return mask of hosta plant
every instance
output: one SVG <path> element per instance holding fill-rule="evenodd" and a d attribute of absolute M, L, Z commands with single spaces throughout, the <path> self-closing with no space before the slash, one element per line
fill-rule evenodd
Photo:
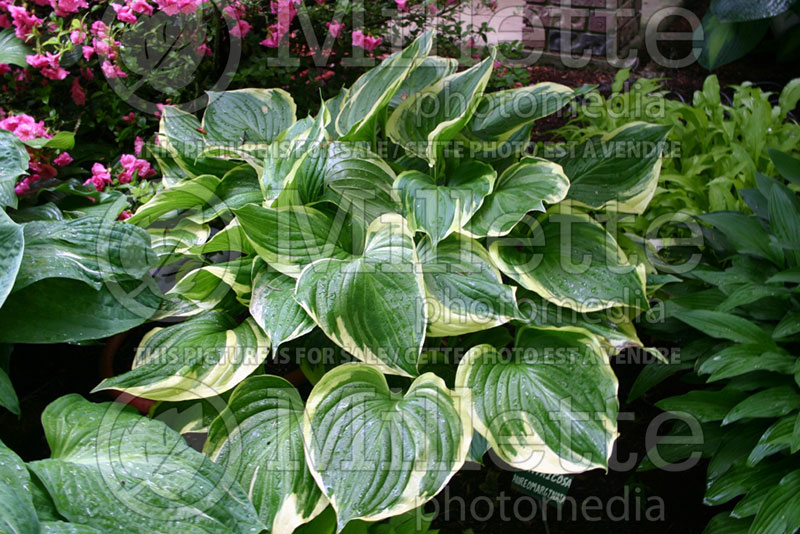
<path fill-rule="evenodd" d="M 734 211 L 710 213 L 697 217 L 707 228 L 708 246 L 698 267 L 661 290 L 659 297 L 668 299 L 653 335 L 666 335 L 681 346 L 680 359 L 669 364 L 654 363 L 645 368 L 632 389 L 635 397 L 661 381 L 680 372 L 693 385 L 687 393 L 660 400 L 655 405 L 682 418 L 673 431 L 676 436 L 695 435 L 680 445 L 659 445 L 660 455 L 666 462 L 681 463 L 689 457 L 709 457 L 705 504 L 727 507 L 708 524 L 707 533 L 736 532 L 764 533 L 795 532 L 800 526 L 800 455 L 800 362 L 795 351 L 800 332 L 800 305 L 796 297 L 800 276 L 800 197 L 783 182 L 758 174 L 756 188 L 739 192 L 752 210 L 752 215 Z M 775 152 L 775 163 L 794 184 L 800 179 L 800 160 Z M 645 462 L 644 468 L 664 467 L 659 463 Z"/>
<path fill-rule="evenodd" d="M 278 89 L 248 89 L 212 94 L 202 118 L 167 106 L 161 118 L 157 155 L 166 186 L 126 222 L 149 233 L 165 298 L 153 320 L 171 320 L 144 335 L 129 372 L 103 381 L 96 390 L 115 389 L 158 401 L 161 414 L 195 404 L 201 417 L 172 423 L 178 430 L 207 431 L 203 488 L 226 487 L 225 500 L 204 499 L 199 488 L 182 495 L 179 481 L 135 495 L 142 503 L 119 512 L 100 505 L 103 499 L 73 506 L 70 465 L 80 466 L 88 477 L 110 477 L 113 488 L 137 486 L 152 467 L 135 455 L 143 436 L 120 449 L 113 441 L 116 425 L 97 431 L 103 409 L 75 398 L 61 399 L 46 414 L 45 423 L 55 458 L 30 465 L 64 519 L 98 528 L 118 521 L 132 532 L 173 532 L 174 523 L 137 522 L 135 515 L 171 502 L 175 521 L 183 521 L 191 500 L 198 524 L 210 517 L 231 531 L 289 532 L 329 509 L 339 530 L 360 520 L 377 521 L 413 511 L 437 494 L 469 458 L 480 458 L 487 443 L 501 460 L 515 467 L 549 473 L 571 473 L 606 467 L 617 432 L 617 384 L 608 356 L 625 346 L 641 346 L 631 322 L 647 306 L 643 265 L 632 263 L 611 234 L 591 214 L 604 207 L 640 213 L 654 192 L 661 152 L 603 149 L 663 140 L 667 129 L 640 123 L 587 142 L 573 159 L 556 162 L 524 155 L 535 120 L 558 110 L 582 93 L 552 82 L 492 94 L 484 91 L 493 67 L 494 56 L 458 73 L 452 60 L 429 55 L 430 33 L 389 57 L 311 115 L 297 121 L 292 95 Z M 263 374 L 262 362 L 287 350 L 315 384 L 305 398 L 284 379 Z M 335 346 L 342 357 L 321 363 L 306 361 L 303 346 Z M 118 451 L 121 481 L 105 461 L 81 463 L 96 448 Z M 80 431 L 99 432 L 100 442 L 86 443 L 64 424 L 82 411 L 99 414 L 79 422 Z M 167 432 L 164 448 L 174 443 L 174 432 L 145 419 L 141 432 Z M 179 473 L 201 461 L 187 450 L 174 459 Z M 136 424 L 126 411 L 124 424 Z"/>

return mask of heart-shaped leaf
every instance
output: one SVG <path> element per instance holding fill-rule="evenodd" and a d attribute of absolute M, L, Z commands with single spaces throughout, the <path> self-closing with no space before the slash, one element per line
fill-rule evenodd
<path fill-rule="evenodd" d="M 18 456 L 0 441 L 0 524 L 2 531 L 17 534 L 36 534 L 40 532 L 39 521 L 28 488 L 31 483 L 30 476 L 24 463 Z"/>
<path fill-rule="evenodd" d="M 416 363 L 424 341 L 427 318 L 423 278 L 412 234 L 406 221 L 399 214 L 387 214 L 372 222 L 367 231 L 365 250 L 362 256 L 351 259 L 326 259 L 317 261 L 307 266 L 300 275 L 296 288 L 296 299 L 326 334 L 337 344 L 357 358 L 376 366 L 387 373 L 411 376 L 416 375 Z"/>
<path fill-rule="evenodd" d="M 0 209 L 0 306 L 1 308 L 14 285 L 23 258 L 24 236 L 22 226 L 16 224 L 7 215 L 4 210 Z"/>
<path fill-rule="evenodd" d="M 361 519 L 373 521 L 400 514 L 418 507 L 436 495 L 465 462 L 473 430 L 466 414 L 468 401 L 448 390 L 443 380 L 430 372 L 418 377 L 403 396 L 391 392 L 383 375 L 369 364 L 349 363 L 335 368 L 324 375 L 311 392 L 306 405 L 304 428 L 309 469 L 336 511 L 339 532 L 350 520 Z"/>
<path fill-rule="evenodd" d="M 257 89 L 249 88 L 222 92 L 208 92 L 209 102 L 203 117 L 202 127 L 207 133 L 206 143 L 213 146 L 231 147 L 236 148 L 246 143 L 271 144 L 281 132 L 290 127 L 295 121 L 296 106 L 290 94 L 281 89 Z"/>
<path fill-rule="evenodd" d="M 545 328 L 525 327 L 518 331 L 515 349 L 509 356 L 486 344 L 472 348 L 460 363 L 456 377 L 456 391 L 465 388 L 471 392 L 473 401 L 473 419 L 476 430 L 486 437 L 495 453 L 514 468 L 553 474 L 575 473 L 598 467 L 607 468 L 613 443 L 617 436 L 618 383 L 604 352 L 596 339 L 585 330 L 573 328 Z"/>
<path fill-rule="evenodd" d="M 205 453 L 218 464 L 236 467 L 235 478 L 243 488 L 248 488 L 248 495 L 262 520 L 273 534 L 290 534 L 300 525 L 309 521 L 324 510 L 328 503 L 309 472 L 305 459 L 303 435 L 303 402 L 294 387 L 282 378 L 267 375 L 248 378 L 234 390 L 228 402 L 228 409 L 212 422 L 204 448 Z"/>
<path fill-rule="evenodd" d="M 5 130 L 0 130 L 0 207 L 7 206 L 14 208 L 18 206 L 17 196 L 14 191 L 16 183 L 16 179 L 27 171 L 29 162 L 29 156 L 26 148 L 12 132 Z"/>
<path fill-rule="evenodd" d="M 436 56 L 429 56 L 424 58 L 420 64 L 415 68 L 411 72 L 396 91 L 389 104 L 389 108 L 393 110 L 399 106 L 402 102 L 420 91 L 432 85 L 443 78 L 456 72 L 458 65 L 458 60 L 454 58 L 448 58 Z"/>

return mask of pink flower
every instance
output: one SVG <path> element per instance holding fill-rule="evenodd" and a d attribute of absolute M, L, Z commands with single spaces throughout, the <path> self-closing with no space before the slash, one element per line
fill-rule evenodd
<path fill-rule="evenodd" d="M 10 116 L 0 122 L 0 129 L 8 130 L 15 134 L 18 138 L 24 141 L 36 138 L 49 138 L 53 137 L 46 131 L 43 121 L 37 121 L 29 115 L 24 114 Z"/>
<path fill-rule="evenodd" d="M 156 171 L 152 170 L 148 161 L 138 158 L 132 154 L 123 154 L 120 159 L 120 164 L 124 170 L 118 175 L 119 183 L 124 184 L 130 183 L 135 172 L 139 178 L 146 179 L 154 175 Z"/>
<path fill-rule="evenodd" d="M 106 41 L 101 39 L 95 38 L 93 42 L 94 49 L 98 55 L 114 59 L 116 55 L 114 48 L 114 43 L 110 43 Z"/>
<path fill-rule="evenodd" d="M 86 35 L 82 28 L 77 30 L 73 30 L 70 34 L 70 40 L 73 45 L 79 45 L 83 43 L 85 39 Z"/>
<path fill-rule="evenodd" d="M 202 56 L 213 56 L 213 52 L 209 46 L 208 47 L 207 43 L 203 43 L 197 47 L 197 52 Z"/>
<path fill-rule="evenodd" d="M 63 80 L 68 74 L 68 70 L 61 68 L 59 64 L 60 54 L 55 54 L 47 51 L 44 55 L 40 54 L 30 55 L 26 56 L 26 60 L 32 67 L 41 69 L 41 74 L 46 78 L 53 80 Z"/>
<path fill-rule="evenodd" d="M 89 8 L 88 3 L 84 0 L 50 0 L 50 4 L 58 17 L 64 17 L 70 14 L 78 12 L 80 8 Z"/>
<path fill-rule="evenodd" d="M 20 39 L 24 41 L 28 41 L 32 34 L 34 27 L 37 27 L 43 24 L 43 20 L 36 16 L 27 12 L 24 7 L 11 5 L 6 8 L 11 16 L 15 30 L 15 35 Z"/>
<path fill-rule="evenodd" d="M 171 16 L 180 13 L 188 14 L 193 12 L 205 2 L 205 0 L 155 0 L 160 10 Z"/>
<path fill-rule="evenodd" d="M 129 3 L 130 9 L 134 12 L 140 14 L 146 14 L 149 16 L 153 14 L 153 6 L 149 4 L 146 0 L 134 0 Z"/>
<path fill-rule="evenodd" d="M 407 0 L 395 0 L 397 7 L 400 12 L 406 12 L 408 11 Z"/>
<path fill-rule="evenodd" d="M 490 0 L 487 5 L 491 8 L 489 9 L 496 10 L 498 6 L 498 5 L 496 0 Z"/>
<path fill-rule="evenodd" d="M 61 152 L 53 161 L 54 164 L 61 167 L 68 165 L 73 162 L 73 158 L 66 152 Z"/>
<path fill-rule="evenodd" d="M 101 69 L 106 77 L 110 79 L 113 78 L 123 78 L 128 76 L 119 66 L 112 63 L 108 61 L 104 61 L 101 66 Z"/>
<path fill-rule="evenodd" d="M 137 136 L 134 141 L 134 152 L 136 156 L 140 155 L 143 149 L 144 145 L 144 140 L 139 136 Z"/>
<path fill-rule="evenodd" d="M 243 38 L 251 31 L 252 27 L 250 23 L 244 20 L 240 19 L 236 21 L 236 23 L 230 30 L 230 34 L 236 37 Z"/>
<path fill-rule="evenodd" d="M 281 41 L 288 31 L 288 28 L 284 28 L 279 24 L 274 24 L 268 27 L 269 33 L 268 37 L 260 42 L 261 45 L 271 48 L 278 48 Z"/>
<path fill-rule="evenodd" d="M 56 169 L 47 163 L 40 161 L 31 161 L 29 164 L 29 170 L 34 172 L 33 173 L 30 178 L 31 182 L 40 180 L 41 179 L 50 179 L 56 176 L 58 173 Z"/>
<path fill-rule="evenodd" d="M 10 72 L 11 72 L 11 68 L 8 64 L 2 63 L 0 63 L 0 75 L 4 75 Z"/>
<path fill-rule="evenodd" d="M 73 100 L 76 105 L 81 106 L 85 105 L 86 94 L 80 84 L 80 78 L 76 77 L 73 81 L 70 89 L 70 93 Z"/>
<path fill-rule="evenodd" d="M 123 210 L 119 215 L 117 219 L 119 221 L 123 221 L 131 217 L 133 213 L 129 210 Z"/>
<path fill-rule="evenodd" d="M 92 176 L 84 182 L 84 185 L 94 185 L 98 191 L 103 191 L 106 186 L 107 185 L 112 183 L 112 179 L 109 170 L 99 162 L 93 164 L 91 171 L 92 171 Z"/>
<path fill-rule="evenodd" d="M 14 189 L 15 195 L 20 196 L 26 194 L 30 189 L 30 181 L 26 178 L 16 185 Z"/>
<path fill-rule="evenodd" d="M 100 21 L 95 21 L 91 27 L 91 34 L 101 39 L 104 39 L 108 37 L 108 26 L 104 22 Z"/>
<path fill-rule="evenodd" d="M 334 38 L 338 38 L 342 31 L 346 27 L 345 23 L 334 20 L 332 23 L 326 23 L 330 33 Z"/>
<path fill-rule="evenodd" d="M 137 22 L 137 18 L 128 5 L 116 4 L 110 4 L 116 13 L 118 20 L 132 24 L 134 24 Z"/>
<path fill-rule="evenodd" d="M 90 46 L 83 46 L 82 48 L 82 52 L 83 56 L 86 61 L 89 61 L 92 56 L 95 52 L 94 48 Z"/>
<path fill-rule="evenodd" d="M 135 120 L 135 114 L 134 112 L 130 112 L 129 114 L 122 117 L 122 120 L 128 123 L 133 123 Z"/>
<path fill-rule="evenodd" d="M 365 35 L 361 30 L 357 30 L 352 32 L 352 41 L 354 46 L 360 47 L 368 51 L 375 50 L 382 42 L 382 38 Z"/>
<path fill-rule="evenodd" d="M 83 78 L 90 82 L 94 80 L 94 74 L 93 72 L 90 68 L 86 67 L 88 68 L 81 68 L 81 74 Z"/>
<path fill-rule="evenodd" d="M 45 55 L 41 54 L 29 55 L 26 56 L 26 62 L 33 67 L 40 69 L 46 66 L 51 64 L 51 60 L 46 55 L 52 53 L 46 53 Z"/>

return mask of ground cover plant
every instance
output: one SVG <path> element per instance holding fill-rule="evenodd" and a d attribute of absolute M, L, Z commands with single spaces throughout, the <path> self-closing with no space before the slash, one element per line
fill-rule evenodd
<path fill-rule="evenodd" d="M 155 155 L 164 187 L 123 222 L 100 218 L 103 233 L 90 244 L 50 235 L 49 254 L 29 276 L 22 268 L 37 251 L 38 221 L 9 225 L 9 239 L 18 239 L 16 274 L 2 280 L 11 298 L 50 282 L 35 277 L 53 271 L 87 294 L 119 286 L 113 307 L 159 323 L 142 338 L 130 371 L 101 382 L 95 390 L 113 389 L 160 402 L 159 410 L 194 402 L 212 409 L 174 429 L 118 403 L 92 403 L 75 394 L 56 399 L 41 417 L 52 457 L 25 464 L 3 448 L 0 502 L 12 509 L 14 530 L 168 532 L 290 532 L 306 523 L 342 530 L 380 519 L 400 530 L 404 516 L 434 497 L 468 458 L 480 458 L 488 447 L 514 467 L 555 474 L 606 468 L 617 433 L 617 383 L 608 358 L 622 347 L 642 347 L 631 322 L 648 308 L 644 264 L 631 263 L 613 235 L 592 217 L 609 205 L 623 212 L 643 213 L 656 188 L 666 127 L 636 122 L 582 145 L 577 157 L 560 162 L 524 155 L 535 121 L 560 109 L 590 89 L 549 83 L 485 93 L 496 55 L 457 73 L 453 61 L 429 54 L 433 35 L 425 33 L 318 107 L 313 114 L 298 120 L 292 95 L 281 89 L 252 88 L 211 94 L 202 118 L 168 105 L 162 111 Z M 346 361 L 300 362 L 315 386 L 305 399 L 287 380 L 261 372 L 264 360 L 303 343 L 335 346 Z M 26 324 L 5 302 L 2 308 L 2 342 L 22 342 Z M 63 342 L 103 337 L 92 324 L 65 324 Z M 208 432 L 202 453 L 190 448 L 177 430 Z M 650 150 L 612 150 L 612 157 L 597 157 L 605 145 L 629 147 L 644 143 Z M 91 267 L 102 261 L 105 278 L 97 290 Z M 88 225 L 89 216 L 58 223 Z"/>

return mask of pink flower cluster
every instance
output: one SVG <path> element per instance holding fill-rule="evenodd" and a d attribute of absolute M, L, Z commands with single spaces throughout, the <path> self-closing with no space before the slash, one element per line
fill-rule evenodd
<path fill-rule="evenodd" d="M 123 171 L 118 175 L 119 183 L 123 184 L 130 183 L 135 172 L 140 179 L 147 179 L 155 175 L 155 170 L 151 168 L 150 163 L 131 154 L 123 154 L 120 159 L 120 161 Z"/>
<path fill-rule="evenodd" d="M 230 32 L 234 37 L 243 38 L 251 31 L 252 27 L 250 23 L 245 20 L 246 12 L 245 6 L 237 0 L 234 0 L 234 2 L 226 6 L 223 10 L 224 15 L 228 18 L 232 19 L 233 25 Z"/>
<path fill-rule="evenodd" d="M 154 8 L 145 0 L 128 0 L 122 4 L 117 4 L 115 3 L 111 5 L 116 13 L 118 20 L 129 23 L 134 24 L 137 22 L 137 15 L 141 14 L 145 14 L 149 16 L 153 14 Z"/>
<path fill-rule="evenodd" d="M 15 29 L 15 35 L 20 39 L 27 42 L 32 36 L 34 28 L 43 26 L 43 20 L 28 12 L 24 7 L 12 5 L 6 5 L 6 9 L 10 15 Z"/>
<path fill-rule="evenodd" d="M 103 191 L 107 185 L 110 185 L 113 181 L 109 170 L 105 166 L 98 162 L 93 164 L 91 171 L 92 171 L 92 176 L 84 182 L 84 185 L 93 185 L 99 191 Z"/>
<path fill-rule="evenodd" d="M 49 3 L 54 10 L 56 16 L 60 17 L 64 17 L 74 13 L 77 13 L 80 8 L 88 8 L 89 6 L 86 0 L 49 0 Z"/>
<path fill-rule="evenodd" d="M 37 121 L 29 115 L 24 114 L 12 115 L 0 121 L 0 129 L 8 130 L 15 134 L 19 139 L 24 141 L 36 138 L 50 138 L 53 136 L 46 131 L 43 121 Z"/>
<path fill-rule="evenodd" d="M 68 75 L 68 71 L 60 66 L 59 62 L 60 58 L 60 54 L 55 54 L 47 51 L 45 54 L 26 55 L 26 60 L 28 64 L 35 68 L 40 69 L 41 74 L 46 78 L 53 80 L 63 80 Z"/>
<path fill-rule="evenodd" d="M 369 35 L 365 35 L 361 30 L 357 30 L 352 32 L 352 41 L 354 46 L 360 47 L 368 51 L 375 50 L 382 42 L 382 37 L 374 37 Z"/>
<path fill-rule="evenodd" d="M 187 14 L 194 12 L 206 1 L 204 0 L 156 0 L 156 3 L 159 9 L 170 16 L 180 13 Z"/>
<path fill-rule="evenodd" d="M 295 5 L 301 0 L 272 0 L 270 3 L 270 11 L 277 16 L 277 22 L 268 27 L 269 33 L 267 38 L 260 42 L 261 45 L 271 48 L 278 48 L 282 40 L 289 30 L 292 21 L 297 14 Z"/>

